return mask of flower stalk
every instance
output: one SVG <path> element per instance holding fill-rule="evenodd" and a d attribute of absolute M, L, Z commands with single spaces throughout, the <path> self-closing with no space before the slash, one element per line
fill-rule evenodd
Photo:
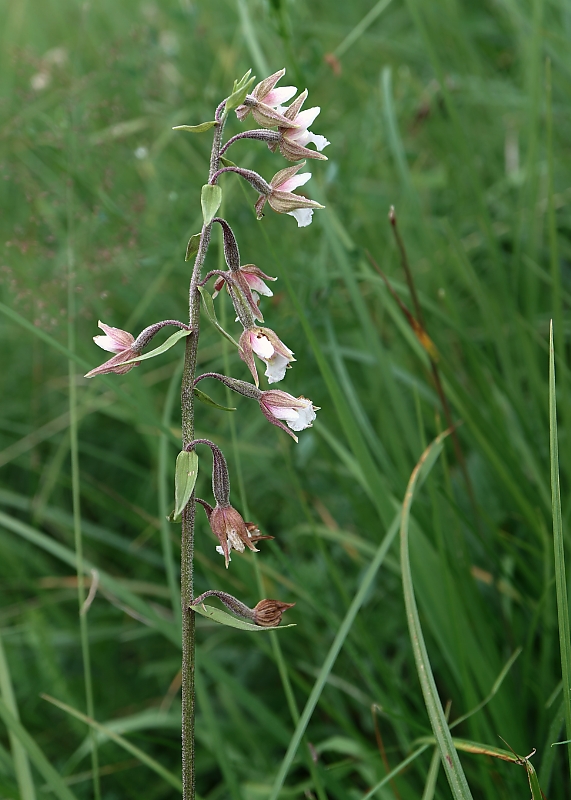
<path fill-rule="evenodd" d="M 231 611 L 261 627 L 278 627 L 283 613 L 294 604 L 266 598 L 251 608 L 229 594 L 211 589 L 194 599 L 194 557 L 196 506 L 203 505 L 212 532 L 218 541 L 216 550 L 223 555 L 228 568 L 231 551 L 257 553 L 256 543 L 274 537 L 261 534 L 256 524 L 245 521 L 230 501 L 230 480 L 227 463 L 220 448 L 210 439 L 195 439 L 195 396 L 216 407 L 217 403 L 195 387 L 203 378 L 212 377 L 249 400 L 255 400 L 267 420 L 297 440 L 295 433 L 311 426 L 317 409 L 308 398 L 293 396 L 281 390 L 261 390 L 254 355 L 264 363 L 269 384 L 281 381 L 294 360 L 293 353 L 272 329 L 256 325 L 264 320 L 259 306 L 260 298 L 273 296 L 266 282 L 277 280 L 253 264 L 241 264 L 237 240 L 228 221 L 216 215 L 222 200 L 221 175 L 231 171 L 250 184 L 259 194 L 255 212 L 260 220 L 265 202 L 277 213 L 294 215 L 300 226 L 309 225 L 314 210 L 323 206 L 293 191 L 312 177 L 309 173 L 297 174 L 303 163 L 279 171 L 270 182 L 253 170 L 228 165 L 220 156 L 239 138 L 266 143 L 271 150 L 295 161 L 302 157 L 324 159 L 320 152 L 328 141 L 307 131 L 320 109 L 300 110 L 308 91 L 303 92 L 288 109 L 281 106 L 297 93 L 296 87 L 275 87 L 286 71 L 281 70 L 259 82 L 249 94 L 254 79 L 249 72 L 234 84 L 233 92 L 217 106 L 213 120 L 196 125 L 181 125 L 176 128 L 196 135 L 213 129 L 208 181 L 202 188 L 203 224 L 200 233 L 192 236 L 187 247 L 185 262 L 195 254 L 188 290 L 188 323 L 168 319 L 147 326 L 136 338 L 129 332 L 99 322 L 104 334 L 93 338 L 101 348 L 114 354 L 109 360 L 89 372 L 86 377 L 112 373 L 124 375 L 145 360 L 160 355 L 185 337 L 185 351 L 181 388 L 182 447 L 175 466 L 175 510 L 169 519 L 181 519 L 182 690 L 182 770 L 183 800 L 194 800 L 196 791 L 195 712 L 195 607 L 207 596 L 217 596 Z M 236 342 L 217 322 L 213 301 L 225 283 L 242 333 L 239 337 L 239 355 L 254 379 L 253 383 L 210 372 L 196 377 L 202 298 L 209 318 L 219 332 Z M 195 450 L 198 444 L 205 444 L 213 451 L 212 488 L 215 505 L 195 496 L 194 488 L 198 473 L 198 458 Z M 202 276 L 215 222 L 221 226 L 226 270 L 214 269 Z M 235 135 L 223 143 L 225 124 L 232 109 L 240 122 L 251 115 L 261 128 Z M 159 347 L 142 355 L 143 350 L 160 330 L 169 324 L 180 329 Z M 212 296 L 205 287 L 211 278 L 216 278 Z M 305 147 L 312 142 L 318 151 Z"/>

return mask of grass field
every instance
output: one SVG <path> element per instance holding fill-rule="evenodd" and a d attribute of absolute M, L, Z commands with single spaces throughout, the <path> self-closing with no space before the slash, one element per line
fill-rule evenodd
<path fill-rule="evenodd" d="M 81 377 L 102 361 L 92 340 L 98 320 L 134 332 L 163 317 L 185 319 L 190 271 L 184 260 L 187 238 L 201 229 L 200 188 L 207 179 L 211 132 L 192 137 L 171 127 L 213 119 L 213 110 L 250 66 L 259 79 L 281 68 L 321 111 L 313 129 L 330 139 L 326 163 L 312 162 L 308 194 L 326 205 L 307 229 L 273 212 L 257 223 L 252 209 L 257 195 L 234 175 L 223 176 L 224 212 L 238 236 L 243 261 L 279 277 L 265 319 L 297 355 L 283 387 L 320 405 L 317 422 L 294 443 L 250 403 L 211 381 L 203 389 L 235 413 L 199 405 L 197 431 L 222 447 L 229 461 L 234 505 L 276 539 L 224 566 L 203 514 L 196 538 L 196 593 L 221 588 L 252 606 L 263 596 L 296 603 L 280 632 L 244 633 L 199 618 L 197 632 L 197 790 L 202 800 L 469 798 L 461 784 L 451 788 L 439 756 L 451 746 L 438 696 L 458 744 L 460 763 L 474 799 L 529 797 L 530 762 L 546 798 L 571 798 L 570 747 L 551 745 L 571 738 L 571 651 L 564 565 L 571 510 L 569 307 L 571 300 L 571 11 L 562 0 L 302 2 L 298 0 L 182 0 L 99 2 L 11 0 L 0 8 L 0 385 L 0 798 L 91 798 L 115 799 L 176 797 L 180 787 L 180 526 L 168 522 L 181 429 L 179 394 L 183 346 L 122 376 Z M 415 491 L 403 506 L 409 480 L 425 448 L 449 426 L 427 348 L 411 328 L 397 300 L 416 313 L 388 215 L 394 205 L 428 336 L 438 354 L 436 369 L 457 431 L 433 445 Z M 247 367 L 204 318 L 198 368 L 248 379 Z M 239 142 L 230 157 L 268 177 L 287 164 L 260 143 Z M 96 569 L 97 591 L 87 613 L 78 615 L 77 559 L 89 584 Z M 211 500 L 210 463 L 202 453 L 197 493 Z M 226 293 L 217 299 L 220 320 L 237 335 Z M 549 320 L 554 322 L 555 379 L 549 380 Z M 207 268 L 220 268 L 223 258 L 217 231 Z M 510 748 L 531 762 L 495 758 Z M 555 489 L 561 475 L 561 514 Z"/>

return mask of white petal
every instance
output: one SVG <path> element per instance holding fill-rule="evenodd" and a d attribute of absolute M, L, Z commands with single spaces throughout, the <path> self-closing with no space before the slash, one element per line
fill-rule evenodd
<path fill-rule="evenodd" d="M 292 98 L 297 93 L 297 88 L 293 86 L 288 86 L 284 87 L 273 88 L 262 100 L 265 104 L 273 107 L 280 106 Z"/>
<path fill-rule="evenodd" d="M 110 336 L 105 336 L 99 335 L 93 337 L 94 342 L 101 348 L 106 351 L 111 352 L 117 353 L 122 352 L 125 348 L 120 345 L 115 339 Z"/>
<path fill-rule="evenodd" d="M 314 107 L 300 112 L 295 119 L 295 123 L 300 127 L 304 129 L 309 128 L 319 114 L 320 112 L 320 107 Z"/>
<path fill-rule="evenodd" d="M 235 530 L 229 530 L 228 533 L 228 540 L 229 550 L 233 549 L 241 553 L 244 552 L 245 547 L 244 543 Z"/>
<path fill-rule="evenodd" d="M 313 209 L 301 208 L 286 213 L 292 216 L 296 219 L 299 227 L 305 227 L 312 223 L 312 219 L 313 213 Z"/>
<path fill-rule="evenodd" d="M 311 173 L 301 173 L 290 178 L 275 188 L 280 191 L 284 191 L 291 192 L 295 189 L 305 184 L 311 177 Z"/>
<path fill-rule="evenodd" d="M 290 363 L 288 359 L 276 352 L 273 357 L 266 361 L 267 368 L 265 374 L 270 384 L 278 382 L 284 378 L 287 366 Z"/>
<path fill-rule="evenodd" d="M 315 145 L 317 150 L 321 152 L 324 148 L 330 144 L 330 142 L 324 136 L 320 135 L 314 134 L 308 131 L 307 142 L 311 142 Z"/>
<path fill-rule="evenodd" d="M 224 552 L 221 546 L 219 545 L 217 546 L 216 547 L 216 552 L 223 556 L 224 556 Z M 231 559 L 230 554 L 229 553 L 228 560 L 230 563 Z"/>
<path fill-rule="evenodd" d="M 311 426 L 316 417 L 316 414 L 312 404 L 309 400 L 307 407 L 297 410 L 298 412 L 297 419 L 286 422 L 290 428 L 295 431 L 300 431 Z"/>
<path fill-rule="evenodd" d="M 249 274 L 246 279 L 251 289 L 261 295 L 270 297 L 273 296 L 273 292 L 269 288 L 262 279 L 257 276 Z"/>
<path fill-rule="evenodd" d="M 252 349 L 254 353 L 264 360 L 270 359 L 274 354 L 274 347 L 266 336 L 262 335 L 258 336 L 253 335 L 252 338 Z"/>
<path fill-rule="evenodd" d="M 290 407 L 283 407 L 267 406 L 273 415 L 279 419 L 290 421 L 294 421 L 298 418 L 299 414 L 297 409 Z"/>

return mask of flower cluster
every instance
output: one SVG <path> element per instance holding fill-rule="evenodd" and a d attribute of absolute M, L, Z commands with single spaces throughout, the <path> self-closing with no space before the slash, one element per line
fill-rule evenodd
<path fill-rule="evenodd" d="M 194 398 L 217 405 L 197 388 L 197 383 L 207 377 L 221 381 L 233 391 L 257 402 L 261 412 L 270 423 L 286 432 L 297 442 L 297 433 L 311 426 L 318 410 L 311 400 L 274 389 L 260 390 L 256 359 L 265 364 L 265 375 L 269 385 L 282 381 L 295 359 L 293 353 L 272 329 L 265 327 L 259 299 L 273 295 L 268 283 L 277 280 L 252 263 L 242 264 L 236 237 L 228 221 L 216 215 L 221 205 L 222 191 L 219 180 L 224 173 L 235 173 L 257 191 L 255 213 L 259 220 L 263 218 L 266 204 L 277 213 L 292 215 L 300 228 L 311 224 L 313 211 L 324 206 L 296 191 L 311 179 L 311 172 L 299 172 L 308 159 L 327 160 L 322 151 L 329 143 L 325 137 L 309 130 L 320 112 L 319 106 L 302 110 L 308 93 L 291 86 L 277 87 L 286 71 L 282 69 L 261 81 L 250 91 L 254 79 L 247 74 L 234 84 L 233 93 L 217 107 L 214 120 L 195 126 L 177 126 L 196 134 L 214 128 L 214 135 L 208 182 L 202 189 L 201 202 L 204 217 L 202 231 L 190 238 L 185 261 L 195 256 L 189 292 L 189 324 L 173 320 L 163 320 L 147 327 L 135 338 L 131 333 L 98 322 L 104 334 L 94 337 L 95 344 L 113 354 L 109 360 L 87 373 L 88 378 L 112 373 L 123 375 L 145 360 L 162 354 L 182 338 L 186 339 L 187 356 L 183 376 L 183 448 L 177 459 L 175 475 L 175 509 L 172 520 L 182 517 L 183 558 L 192 550 L 194 515 L 187 512 L 195 502 L 204 508 L 211 530 L 217 541 L 216 549 L 223 557 L 227 568 L 231 560 L 231 552 L 257 551 L 256 543 L 274 537 L 262 534 L 254 523 L 246 522 L 230 502 L 230 480 L 226 461 L 219 447 L 208 439 L 194 439 Z M 253 383 L 214 373 L 194 374 L 197 356 L 201 296 L 209 318 L 221 333 L 234 341 L 220 326 L 216 317 L 214 300 L 225 286 L 242 329 L 238 344 L 239 356 L 251 373 Z M 265 141 L 270 151 L 295 164 L 278 170 L 269 182 L 256 172 L 236 165 L 225 157 L 228 148 L 242 139 Z M 293 605 L 264 598 L 252 610 L 225 593 L 210 591 L 193 601 L 187 597 L 187 608 L 193 608 L 206 596 L 217 596 L 234 612 L 260 626 L 278 626 L 282 613 Z M 207 445 L 212 453 L 212 489 L 215 505 L 194 495 L 198 458 L 196 450 L 197 445 Z M 212 270 L 201 276 L 214 224 L 221 226 L 225 268 Z M 232 109 L 240 122 L 251 116 L 260 127 L 237 134 L 223 143 L 223 130 Z M 144 349 L 166 324 L 180 329 L 156 349 L 143 354 Z M 214 278 L 212 293 L 207 291 L 207 282 Z"/>

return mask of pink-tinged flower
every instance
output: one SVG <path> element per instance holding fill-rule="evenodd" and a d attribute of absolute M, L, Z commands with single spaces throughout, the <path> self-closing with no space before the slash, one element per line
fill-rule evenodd
<path fill-rule="evenodd" d="M 279 125 L 286 128 L 295 127 L 295 123 L 275 109 L 295 95 L 297 88 L 292 86 L 275 88 L 276 84 L 285 75 L 285 69 L 282 69 L 257 84 L 251 95 L 247 96 L 243 104 L 236 109 L 237 117 L 242 121 L 251 113 L 258 124 L 266 128 L 271 128 Z"/>
<path fill-rule="evenodd" d="M 294 217 L 298 223 L 298 227 L 305 227 L 311 223 L 314 209 L 325 207 L 317 202 L 293 193 L 293 190 L 305 184 L 311 177 L 311 173 L 296 174 L 305 165 L 305 161 L 297 165 L 281 170 L 270 181 L 270 192 L 266 194 L 261 194 L 255 206 L 257 219 L 262 219 L 264 206 L 267 201 L 271 208 L 278 213 L 285 213 Z"/>
<path fill-rule="evenodd" d="M 308 94 L 307 89 L 284 111 L 284 116 L 296 124 L 297 128 L 286 128 L 280 126 L 278 130 L 280 137 L 276 144 L 268 143 L 270 150 L 274 151 L 279 146 L 280 153 L 287 159 L 291 161 L 297 161 L 303 158 L 310 158 L 322 160 L 328 160 L 321 152 L 330 142 L 323 136 L 315 134 L 308 130 L 320 112 L 320 107 L 315 107 L 302 111 L 300 110 Z M 312 150 L 305 146 L 309 143 L 313 143 L 317 150 Z"/>
<path fill-rule="evenodd" d="M 315 411 L 319 410 L 311 401 L 303 396 L 296 398 L 286 392 L 279 390 L 263 391 L 259 400 L 261 410 L 270 422 L 285 431 L 297 442 L 297 437 L 292 431 L 298 432 L 311 426 L 316 417 Z M 281 420 L 285 421 L 288 427 L 285 426 Z"/>
<path fill-rule="evenodd" d="M 240 338 L 240 356 L 249 368 L 257 387 L 259 383 L 257 371 L 254 359 L 254 353 L 266 364 L 265 374 L 270 384 L 282 380 L 286 370 L 294 359 L 293 353 L 278 337 L 272 330 L 258 327 L 244 330 Z"/>
<path fill-rule="evenodd" d="M 213 509 L 202 501 L 202 504 L 206 511 L 211 529 L 221 543 L 215 549 L 224 556 L 226 569 L 230 560 L 230 553 L 232 549 L 242 553 L 247 547 L 254 552 L 258 552 L 253 541 L 253 536 L 239 512 L 230 505 L 218 505 Z"/>
<path fill-rule="evenodd" d="M 259 295 L 270 297 L 274 295 L 264 281 L 275 281 L 277 278 L 267 275 L 254 265 L 250 264 L 241 266 L 238 270 L 233 270 L 218 277 L 214 284 L 213 298 L 215 298 L 222 288 L 227 279 L 225 275 L 241 289 L 255 318 L 263 322 L 263 317 L 259 309 Z"/>
<path fill-rule="evenodd" d="M 92 337 L 94 341 L 100 348 L 117 354 L 103 364 L 87 373 L 85 377 L 89 378 L 98 375 L 111 373 L 120 374 L 125 374 L 139 364 L 135 363 L 126 364 L 124 363 L 139 355 L 139 351 L 133 349 L 132 345 L 135 341 L 134 337 L 129 333 L 120 329 L 109 326 L 99 321 L 97 326 L 104 331 L 105 335 L 100 335 Z"/>

